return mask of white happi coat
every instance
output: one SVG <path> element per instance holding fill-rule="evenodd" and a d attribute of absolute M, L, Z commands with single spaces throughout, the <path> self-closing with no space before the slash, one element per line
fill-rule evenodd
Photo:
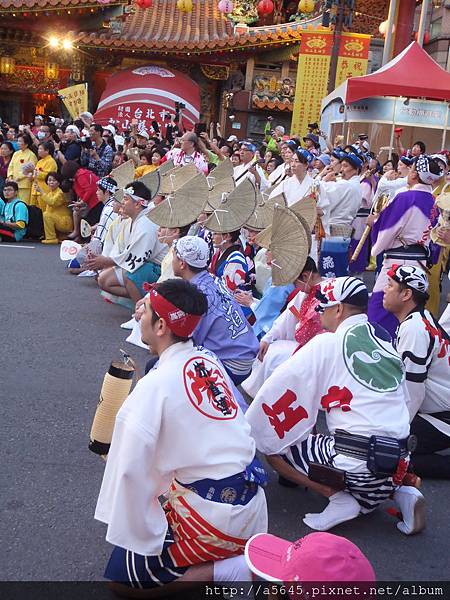
<path fill-rule="evenodd" d="M 231 383 L 223 368 L 213 354 L 197 348 L 190 342 L 173 344 L 161 354 L 158 367 L 141 379 L 118 412 L 110 450 L 94 518 L 108 524 L 106 539 L 111 543 L 142 555 L 157 555 L 161 553 L 168 524 L 158 497 L 170 488 L 169 502 L 180 519 L 189 519 L 189 506 L 206 522 L 225 535 L 246 539 L 267 529 L 267 512 L 264 492 L 261 487 L 247 505 L 222 504 L 206 500 L 187 488 L 179 486 L 177 482 L 187 485 L 203 478 L 220 479 L 242 472 L 251 462 L 255 453 L 255 444 L 244 416 L 231 392 Z M 200 361 L 212 370 L 218 386 L 227 399 L 226 410 L 219 410 L 195 376 L 194 364 Z"/>
<path fill-rule="evenodd" d="M 147 262 L 161 263 L 168 250 L 168 245 L 160 243 L 157 236 L 158 226 L 147 217 L 148 209 L 141 212 L 134 221 L 127 219 L 123 225 L 122 235 L 128 240 L 125 248 L 120 247 L 116 242 L 109 256 L 120 267 L 130 273 L 134 272 L 141 267 Z"/>
<path fill-rule="evenodd" d="M 307 295 L 302 292 L 298 292 L 285 309 L 275 320 L 271 328 L 260 340 L 269 344 L 269 348 L 262 362 L 257 357 L 253 363 L 251 375 L 242 383 L 243 390 L 252 397 L 255 397 L 263 384 L 279 365 L 286 361 L 294 352 L 299 345 L 295 338 L 295 333 L 298 322 L 297 313 Z"/>
<path fill-rule="evenodd" d="M 407 177 L 400 177 L 396 179 L 392 180 L 387 179 L 385 174 L 380 179 L 375 193 L 373 199 L 373 203 L 377 202 L 378 198 L 382 195 L 388 195 L 390 201 L 399 193 L 408 190 L 407 181 Z"/>
<path fill-rule="evenodd" d="M 269 181 L 266 176 L 262 168 L 257 164 L 250 161 L 249 163 L 237 165 L 233 170 L 233 177 L 235 181 L 237 186 L 241 183 L 246 179 L 249 179 L 256 187 L 256 180 L 254 174 L 248 171 L 254 165 L 260 177 L 260 189 L 263 190 L 270 185 Z"/>
<path fill-rule="evenodd" d="M 367 316 L 362 314 L 350 317 L 341 323 L 335 333 L 324 333 L 315 337 L 275 370 L 271 377 L 265 382 L 246 413 L 246 417 L 251 426 L 258 450 L 268 455 L 282 454 L 289 455 L 290 447 L 299 444 L 308 437 L 314 426 L 320 409 L 326 411 L 327 426 L 332 436 L 337 429 L 367 437 L 378 435 L 401 439 L 409 435 L 409 415 L 406 401 L 407 393 L 402 362 L 390 343 L 374 337 L 373 326 L 368 323 Z M 338 468 L 353 472 L 363 472 L 367 470 L 365 462 L 339 453 L 332 463 Z"/>
<path fill-rule="evenodd" d="M 286 172 L 289 167 L 289 163 L 284 162 L 278 166 L 273 172 L 268 175 L 269 184 L 272 185 L 276 185 L 282 182 L 280 181 L 286 177 Z"/>
<path fill-rule="evenodd" d="M 399 326 L 396 337 L 396 348 L 405 364 L 407 385 L 410 399 L 409 408 L 411 420 L 417 413 L 440 431 L 450 437 L 450 425 L 432 417 L 433 413 L 450 411 L 450 344 L 439 329 L 435 327 L 432 315 L 427 311 L 413 311 Z"/>
<path fill-rule="evenodd" d="M 286 178 L 278 185 L 274 189 L 268 198 L 271 198 L 283 193 L 286 199 L 287 205 L 288 207 L 300 200 L 309 193 L 314 183 L 314 180 L 307 172 L 301 184 L 295 175 Z"/>
<path fill-rule="evenodd" d="M 334 182 L 328 182 L 320 181 L 319 190 L 320 202 L 319 206 L 326 206 L 325 214 L 322 220 L 326 233 L 329 234 L 329 229 L 331 225 L 346 225 L 351 226 L 362 203 L 362 193 L 359 176 L 353 176 L 348 180 L 340 179 Z"/>

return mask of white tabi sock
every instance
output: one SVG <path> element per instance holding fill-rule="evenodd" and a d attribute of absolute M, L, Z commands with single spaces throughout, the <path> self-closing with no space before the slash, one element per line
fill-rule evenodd
<path fill-rule="evenodd" d="M 425 526 L 425 504 L 424 497 L 417 488 L 410 486 L 402 486 L 394 493 L 393 498 L 401 513 L 403 520 L 397 523 L 397 528 L 406 535 L 410 535 L 420 532 Z"/>
<path fill-rule="evenodd" d="M 360 506 L 356 499 L 346 492 L 342 491 L 336 493 L 329 498 L 329 503 L 322 513 L 307 513 L 303 519 L 304 523 L 311 528 L 320 531 L 326 531 L 343 522 L 356 518 L 360 512 Z"/>
<path fill-rule="evenodd" d="M 214 583 L 221 583 L 241 581 L 247 581 L 251 582 L 253 579 L 252 573 L 248 567 L 244 555 L 241 555 L 218 561 L 215 561 L 213 566 L 214 570 Z"/>
<path fill-rule="evenodd" d="M 132 330 L 136 322 L 136 321 L 134 317 L 133 316 L 130 320 L 123 323 L 119 326 L 123 329 L 130 330 Z"/>

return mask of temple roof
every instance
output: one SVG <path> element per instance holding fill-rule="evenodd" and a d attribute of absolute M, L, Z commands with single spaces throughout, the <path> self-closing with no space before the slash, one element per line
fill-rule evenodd
<path fill-rule="evenodd" d="M 194 0 L 192 13 L 185 13 L 178 11 L 175 1 L 161 0 L 154 0 L 151 9 L 136 8 L 136 12 L 126 17 L 121 31 L 117 33 L 112 28 L 106 31 L 90 33 L 80 33 L 76 39 L 81 46 L 108 47 L 115 49 L 151 50 L 158 53 L 171 54 L 182 52 L 202 53 L 229 50 L 238 50 L 256 46 L 281 45 L 287 43 L 298 43 L 306 23 L 293 23 L 260 27 L 251 27 L 245 32 L 235 34 L 233 25 L 218 9 L 218 0 Z"/>
<path fill-rule="evenodd" d="M 94 7 L 97 8 L 100 6 L 95 0 L 0 0 L 0 12 L 8 12 L 15 11 L 19 12 L 44 10 L 52 10 L 76 8 Z M 128 0 L 113 0 L 108 6 L 120 4 L 126 4 Z"/>

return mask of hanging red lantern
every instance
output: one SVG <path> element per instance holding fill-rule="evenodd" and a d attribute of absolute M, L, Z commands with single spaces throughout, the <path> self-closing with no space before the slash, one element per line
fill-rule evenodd
<path fill-rule="evenodd" d="M 258 3 L 257 7 L 257 11 L 260 16 L 263 16 L 268 15 L 273 13 L 274 9 L 274 5 L 272 0 L 260 0 Z"/>
<path fill-rule="evenodd" d="M 220 0 L 218 4 L 218 8 L 221 13 L 224 14 L 229 14 L 233 12 L 234 6 L 232 1 L 230 0 Z"/>
<path fill-rule="evenodd" d="M 152 5 L 152 0 L 136 0 L 136 3 L 140 8 L 145 9 L 150 8 Z"/>

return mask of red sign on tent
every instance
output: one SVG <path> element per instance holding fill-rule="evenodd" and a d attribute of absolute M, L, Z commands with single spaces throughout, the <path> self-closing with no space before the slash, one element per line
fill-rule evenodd
<path fill-rule="evenodd" d="M 96 112 L 94 116 L 95 122 L 105 125 L 110 122 L 115 122 L 119 133 L 129 128 L 132 123 L 137 123 L 138 130 L 145 130 L 153 134 L 152 122 L 157 121 L 159 128 L 170 122 L 165 115 L 175 115 L 176 103 L 184 105 L 182 112 L 183 125 L 185 129 L 192 129 L 199 119 L 200 115 L 200 87 L 187 76 L 175 70 L 157 66 L 149 65 L 119 72 L 111 76 L 102 95 Z"/>

